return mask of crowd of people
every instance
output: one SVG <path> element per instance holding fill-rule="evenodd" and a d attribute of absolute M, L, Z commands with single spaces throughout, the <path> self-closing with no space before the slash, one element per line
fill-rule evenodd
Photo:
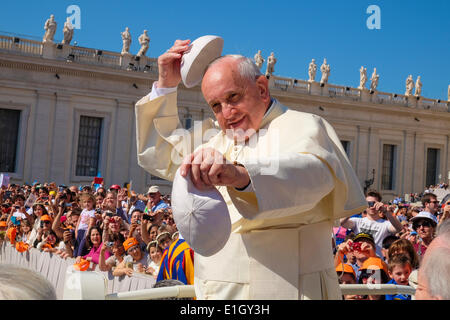
<path fill-rule="evenodd" d="M 33 248 L 58 255 L 62 258 L 75 258 L 75 267 L 81 270 L 93 270 L 110 271 L 115 276 L 130 276 L 136 273 L 148 274 L 159 281 L 167 279 L 178 280 L 185 284 L 194 284 L 193 251 L 180 235 L 172 215 L 170 197 L 162 195 L 158 186 L 151 186 L 146 194 L 138 194 L 125 186 L 113 185 L 107 189 L 101 185 L 96 187 L 93 183 L 84 187 L 57 185 L 53 183 L 26 185 L 11 184 L 0 189 L 1 208 L 0 229 L 0 241 L 9 241 L 20 253 Z M 335 266 L 340 283 L 345 284 L 392 284 L 417 286 L 417 273 L 424 255 L 436 235 L 436 229 L 445 221 L 450 222 L 450 199 L 439 203 L 431 187 L 423 193 L 412 195 L 407 203 L 402 197 L 384 204 L 378 191 L 369 191 L 366 196 L 368 206 L 365 212 L 340 220 L 340 226 L 333 229 L 333 242 Z M 374 300 L 378 299 L 397 300 L 410 300 L 410 295 L 345 295 L 344 299 Z M 438 186 L 446 189 L 449 185 Z"/>
<path fill-rule="evenodd" d="M 84 187 L 59 185 L 52 183 L 21 185 L 11 184 L 0 189 L 1 208 L 0 229 L 0 240 L 8 241 L 19 253 L 34 248 L 42 252 L 50 252 L 63 258 L 75 258 L 74 268 L 82 271 L 98 269 L 102 271 L 111 271 L 114 276 L 130 276 L 137 272 L 153 277 L 158 281 L 169 279 L 179 280 L 186 284 L 193 284 L 193 251 L 179 234 L 172 215 L 170 197 L 162 195 L 158 186 L 151 186 L 146 194 L 138 194 L 124 186 L 112 185 L 108 188 L 93 183 Z M 171 270 L 173 262 L 180 262 L 182 268 Z"/>
<path fill-rule="evenodd" d="M 447 184 L 427 188 L 424 193 L 411 195 L 409 202 L 399 197 L 388 203 L 383 203 L 381 194 L 374 190 L 367 192 L 366 199 L 368 206 L 362 213 L 340 220 L 340 226 L 334 229 L 334 256 L 336 271 L 341 284 L 392 284 L 418 287 L 418 271 L 426 252 L 439 232 L 439 227 L 450 224 L 450 200 L 447 196 L 440 202 L 432 191 L 436 188 L 447 189 Z M 403 294 L 394 295 L 346 295 L 343 299 L 354 300 L 410 300 L 412 296 Z M 448 279 L 443 275 L 443 279 Z"/>

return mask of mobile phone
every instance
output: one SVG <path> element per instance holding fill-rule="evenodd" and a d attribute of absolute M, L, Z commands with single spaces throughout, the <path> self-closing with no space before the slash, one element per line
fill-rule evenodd
<path fill-rule="evenodd" d="M 113 213 L 111 211 L 107 211 L 106 214 L 106 216 L 111 217 L 113 217 Z"/>
<path fill-rule="evenodd" d="M 115 242 L 107 242 L 106 245 L 108 247 L 113 247 L 114 243 Z"/>
<path fill-rule="evenodd" d="M 72 207 L 72 203 L 66 203 L 65 206 L 68 207 Z"/>

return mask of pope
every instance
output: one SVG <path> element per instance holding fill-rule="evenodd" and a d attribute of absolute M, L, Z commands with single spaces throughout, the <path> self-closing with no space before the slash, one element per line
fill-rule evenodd
<path fill-rule="evenodd" d="M 316 115 L 295 111 L 283 105 L 270 95 L 268 79 L 261 73 L 252 60 L 238 55 L 223 56 L 213 61 L 206 67 L 201 84 L 204 99 L 214 113 L 215 119 L 207 119 L 193 128 L 189 134 L 183 133 L 178 116 L 177 101 L 177 87 L 181 81 L 180 68 L 183 55 L 189 48 L 190 40 L 176 40 L 173 46 L 158 58 L 159 76 L 150 93 L 137 102 L 135 108 L 137 131 L 137 155 L 139 165 L 152 174 L 171 181 L 179 167 L 182 176 L 189 175 L 195 186 L 200 189 L 216 187 L 226 201 L 232 225 L 231 234 L 224 247 L 208 257 L 194 253 L 194 284 L 197 299 L 342 299 L 333 262 L 332 247 L 332 233 L 333 221 L 363 211 L 366 205 L 361 187 L 335 131 L 327 121 Z M 193 145 L 198 136 L 205 138 L 199 145 Z"/>

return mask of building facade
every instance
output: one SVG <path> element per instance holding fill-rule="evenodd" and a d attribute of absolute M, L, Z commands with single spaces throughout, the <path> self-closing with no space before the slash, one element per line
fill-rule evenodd
<path fill-rule="evenodd" d="M 171 183 L 152 176 L 137 165 L 134 103 L 149 92 L 153 82 L 158 78 L 157 62 L 155 58 L 141 57 L 106 51 L 0 35 L 0 172 L 8 174 L 14 183 L 52 182 L 69 185 L 89 185 L 96 175 L 103 176 L 106 186 L 132 181 L 132 188 L 139 192 L 145 192 L 150 185 L 159 184 L 165 193 L 170 192 Z M 450 179 L 450 102 L 389 93 L 288 78 L 271 75 L 269 81 L 272 96 L 291 108 L 320 115 L 332 124 L 340 138 L 363 188 L 369 186 L 382 192 L 385 200 L 407 193 L 423 191 L 424 186 Z M 197 121 L 214 116 L 203 98 L 199 86 L 189 89 L 180 84 L 178 96 L 180 121 L 183 126 L 189 128 Z"/>

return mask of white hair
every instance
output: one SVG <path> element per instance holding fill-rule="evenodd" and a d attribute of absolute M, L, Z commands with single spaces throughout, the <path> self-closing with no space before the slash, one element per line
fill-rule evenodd
<path fill-rule="evenodd" d="M 252 59 L 241 55 L 227 55 L 219 57 L 214 60 L 209 64 L 205 70 L 205 73 L 212 66 L 217 63 L 226 58 L 230 58 L 235 60 L 239 60 L 237 67 L 240 75 L 244 78 L 254 82 L 259 76 L 263 75 Z"/>
<path fill-rule="evenodd" d="M 24 268 L 9 264 L 0 264 L 0 300 L 56 300 L 56 293 L 52 284 L 41 275 L 29 269 Z"/>
<path fill-rule="evenodd" d="M 446 219 L 440 223 L 436 230 L 436 237 L 442 238 L 442 240 L 450 246 L 450 219 Z"/>
<path fill-rule="evenodd" d="M 450 300 L 450 247 L 436 247 L 431 250 L 431 252 L 427 252 L 426 260 L 425 258 L 421 267 L 421 271 L 424 276 L 426 280 L 429 294 L 433 296 L 439 296 L 446 300 Z"/>

